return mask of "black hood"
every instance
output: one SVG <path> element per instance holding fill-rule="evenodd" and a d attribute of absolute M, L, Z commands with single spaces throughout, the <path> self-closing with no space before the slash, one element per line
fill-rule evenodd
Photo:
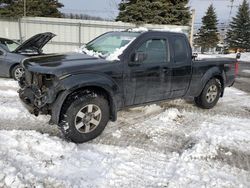
<path fill-rule="evenodd" d="M 108 63 L 109 61 L 99 58 L 87 55 L 88 54 L 72 53 L 65 53 L 67 54 L 62 54 L 46 55 L 44 56 L 27 58 L 23 61 L 22 66 L 27 70 L 33 72 L 44 74 L 52 74 L 58 76 L 64 75 L 66 73 L 71 73 L 81 71 L 84 69 L 87 69 L 98 64 Z"/>
<path fill-rule="evenodd" d="M 35 50 L 39 52 L 40 52 L 43 47 L 54 37 L 56 36 L 56 35 L 50 32 L 45 32 L 47 33 L 41 33 L 34 36 L 27 40 L 18 47 L 12 52 L 16 53 L 23 52 L 29 50 Z"/>

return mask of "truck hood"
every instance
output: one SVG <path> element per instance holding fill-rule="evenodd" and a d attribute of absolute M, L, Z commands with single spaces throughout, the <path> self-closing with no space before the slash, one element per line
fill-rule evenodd
<path fill-rule="evenodd" d="M 34 50 L 41 51 L 41 50 L 50 40 L 56 36 L 55 34 L 48 32 L 44 33 L 41 33 L 34 36 L 27 40 L 19 46 L 12 52 L 17 53 L 29 50 Z"/>
<path fill-rule="evenodd" d="M 31 72 L 34 72 L 44 74 L 49 74 L 59 76 L 72 73 L 75 72 L 79 72 L 85 70 L 94 65 L 98 64 L 109 63 L 109 61 L 99 58 L 91 56 L 85 54 L 75 53 L 68 53 L 64 54 L 58 54 L 35 57 L 27 58 L 22 62 L 22 66 L 27 70 Z"/>

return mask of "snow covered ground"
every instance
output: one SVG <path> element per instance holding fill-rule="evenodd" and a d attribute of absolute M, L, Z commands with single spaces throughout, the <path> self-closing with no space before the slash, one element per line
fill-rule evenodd
<path fill-rule="evenodd" d="M 221 54 L 216 54 L 218 55 L 213 54 L 209 55 L 210 54 L 200 54 L 198 55 L 198 59 L 211 58 L 219 58 L 223 57 L 232 58 L 236 58 L 236 54 L 234 53 L 230 54 L 225 54 L 227 55 Z M 247 53 L 241 53 L 241 56 L 240 61 L 249 62 L 250 62 L 250 54 L 249 52 Z"/>
<path fill-rule="evenodd" d="M 16 91 L 18 87 L 14 81 L 4 79 L 0 79 L 0 187 L 83 187 L 183 187 L 187 188 L 216 187 L 233 187 L 237 188 L 250 187 L 250 95 L 234 88 L 226 89 L 224 98 L 220 100 L 217 106 L 210 110 L 202 110 L 196 107 L 190 102 L 182 100 L 175 100 L 145 107 L 136 108 L 119 112 L 118 121 L 114 123 L 109 123 L 103 134 L 95 140 L 88 143 L 78 145 L 64 141 L 56 127 L 46 124 L 50 117 L 33 117 L 23 108 L 18 99 Z"/>

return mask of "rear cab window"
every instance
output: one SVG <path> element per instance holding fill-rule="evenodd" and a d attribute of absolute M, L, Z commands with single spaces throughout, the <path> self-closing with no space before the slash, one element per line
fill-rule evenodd
<path fill-rule="evenodd" d="M 185 37 L 181 35 L 174 35 L 172 39 L 173 48 L 174 56 L 175 63 L 178 64 L 186 63 L 187 59 L 188 61 L 189 55 L 189 49 L 190 49 L 187 43 L 187 41 Z"/>

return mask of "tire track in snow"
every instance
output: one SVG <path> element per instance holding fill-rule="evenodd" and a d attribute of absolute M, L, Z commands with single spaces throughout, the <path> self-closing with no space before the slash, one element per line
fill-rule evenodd
<path fill-rule="evenodd" d="M 168 109 L 162 108 L 149 114 L 145 114 L 139 111 L 134 111 L 120 112 L 122 116 L 127 118 L 120 121 L 118 117 L 118 122 L 109 124 L 102 135 L 96 139 L 91 142 L 94 143 L 117 146 L 126 148 L 128 146 L 140 148 L 141 149 L 153 151 L 166 154 L 166 153 L 173 152 L 181 153 L 190 145 L 193 141 L 192 137 L 187 136 L 181 128 L 181 126 L 173 126 L 170 124 L 176 124 L 175 120 L 179 118 L 177 117 L 170 122 L 166 122 L 165 121 L 166 125 L 162 127 L 155 127 L 153 123 L 158 124 L 162 123 L 156 118 L 158 114 L 164 113 Z M 150 122 L 150 120 L 155 118 L 154 123 Z M 155 130 L 153 129 L 157 130 L 153 134 L 149 134 Z"/>
<path fill-rule="evenodd" d="M 26 135 L 19 131 L 17 134 L 9 135 L 9 139 L 17 139 L 18 143 L 22 142 L 23 146 L 27 146 L 28 150 L 24 150 L 21 154 L 27 159 L 31 158 L 33 163 L 28 159 L 26 163 L 19 165 L 17 158 L 20 154 L 20 147 L 15 148 L 11 148 L 13 152 L 19 153 L 16 157 L 10 151 L 7 156 L 4 152 L 2 157 L 8 163 L 10 168 L 16 166 L 20 176 L 24 178 L 31 169 L 35 176 L 35 181 L 26 177 L 27 182 L 40 181 L 51 187 L 59 181 L 59 185 L 63 186 L 63 182 L 69 183 L 68 187 L 72 186 L 91 185 L 98 187 L 181 187 L 193 186 L 200 187 L 202 186 L 213 187 L 213 183 L 227 187 L 241 184 L 246 186 L 250 184 L 248 169 L 244 169 L 245 162 L 236 164 L 233 156 L 239 160 L 246 161 L 246 152 L 234 154 L 230 158 L 225 158 L 224 153 L 232 150 L 232 145 L 226 150 L 221 153 L 217 160 L 210 157 L 210 151 L 205 151 L 210 149 L 213 139 L 209 137 L 203 140 L 206 146 L 199 157 L 199 145 L 202 146 L 202 141 L 197 135 L 200 131 L 208 132 L 200 126 L 205 122 L 215 123 L 215 119 L 231 119 L 230 115 L 235 111 L 240 114 L 235 118 L 236 120 L 246 117 L 246 109 L 239 110 L 246 105 L 244 99 L 246 99 L 243 95 L 238 98 L 232 98 L 227 97 L 220 102 L 218 107 L 208 111 L 198 109 L 189 103 L 179 100 L 163 103 L 154 110 L 152 108 L 142 108 L 120 111 L 118 117 L 118 121 L 114 123 L 110 123 L 102 135 L 95 140 L 86 144 L 78 145 L 68 150 L 66 149 L 71 143 L 64 142 L 60 139 L 41 135 L 38 133 L 32 134 L 29 130 Z M 1 114 L 4 109 L 0 109 L 0 129 L 2 129 L 2 123 L 4 123 L 8 129 L 34 130 L 51 134 L 57 135 L 47 123 L 47 119 L 43 116 L 36 118 L 29 114 L 21 105 L 18 98 L 14 96 L 4 97 L 0 95 L 0 102 L 4 102 L 5 111 Z M 71 167 L 71 170 L 62 177 L 53 177 L 54 171 L 58 174 L 55 167 Z M 50 156 L 51 148 L 62 148 L 62 159 L 60 152 Z M 8 119 L 1 116 L 12 109 L 19 111 L 10 113 Z M 52 173 L 53 184 L 47 184 Z M 224 142 L 221 145 L 215 144 L 214 148 L 219 147 L 225 147 Z M 95 184 L 96 180 L 101 180 L 101 184 Z M 94 173 L 94 178 L 90 180 L 91 173 Z M 231 177 L 231 181 L 224 179 L 228 176 Z M 215 127 L 219 127 L 222 122 L 218 122 Z M 41 174 L 41 169 L 48 174 Z M 2 133 L 2 139 L 7 133 Z M 213 126 L 208 131 L 214 130 Z M 37 152 L 41 146 L 42 150 Z M 228 130 L 225 127 L 225 134 Z M 217 134 L 218 130 L 213 132 Z M 192 158 L 193 154 L 196 158 Z M 221 160 L 222 157 L 226 161 Z M 208 173 L 210 177 L 206 177 Z M 14 119 L 14 114 L 17 114 Z"/>
<path fill-rule="evenodd" d="M 206 111 L 199 109 L 190 102 L 186 102 L 183 100 L 174 100 L 160 103 L 161 108 L 157 108 L 150 113 L 146 113 L 143 107 L 135 109 L 126 110 L 119 112 L 118 121 L 114 123 L 109 124 L 102 135 L 91 143 L 95 143 L 123 147 L 136 147 L 142 149 L 158 152 L 166 154 L 170 152 L 176 152 L 180 154 L 182 153 L 196 142 L 194 138 L 188 135 L 199 128 L 199 126 L 204 120 L 213 118 L 217 114 L 229 116 L 233 114 L 244 118 L 249 116 L 249 111 L 245 109 L 239 108 L 242 110 L 233 110 L 225 107 L 222 100 L 214 109 Z M 29 114 L 25 108 L 21 104 L 16 91 L 18 88 L 14 81 L 0 81 L 0 118 L 1 116 L 0 125 L 0 129 L 5 129 L 10 130 L 14 129 L 29 130 L 29 129 L 36 130 L 40 132 L 59 136 L 61 135 L 56 126 L 52 126 L 47 123 L 49 121 L 49 117 L 42 116 L 37 118 Z M 152 125 L 158 121 L 150 122 L 151 119 L 167 110 L 167 109 L 178 109 L 183 117 L 175 122 L 166 122 L 166 127 L 162 127 L 160 130 L 152 135 L 147 132 L 154 132 Z M 234 104 L 239 100 L 226 99 L 225 102 Z M 174 125 L 180 121 L 178 126 Z M 144 130 L 146 126 L 148 130 Z"/>

